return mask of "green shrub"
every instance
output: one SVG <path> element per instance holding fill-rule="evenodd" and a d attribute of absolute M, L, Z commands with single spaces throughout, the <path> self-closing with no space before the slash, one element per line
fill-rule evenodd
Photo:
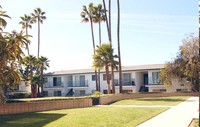
<path fill-rule="evenodd" d="M 26 98 L 30 98 L 31 94 L 29 93 L 10 93 L 8 96 L 9 99 L 15 99 Z"/>

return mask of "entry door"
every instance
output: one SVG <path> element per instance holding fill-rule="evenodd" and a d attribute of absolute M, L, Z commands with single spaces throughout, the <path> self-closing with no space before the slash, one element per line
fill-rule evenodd
<path fill-rule="evenodd" d="M 143 75 L 144 79 L 144 85 L 148 85 L 148 74 L 145 74 Z"/>

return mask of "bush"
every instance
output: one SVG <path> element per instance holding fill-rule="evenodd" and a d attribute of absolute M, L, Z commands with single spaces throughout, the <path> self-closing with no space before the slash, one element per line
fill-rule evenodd
<path fill-rule="evenodd" d="M 8 96 L 9 99 L 15 99 L 26 98 L 30 98 L 31 96 L 31 94 L 29 93 L 10 93 Z"/>
<path fill-rule="evenodd" d="M 98 91 L 96 91 L 91 95 L 98 96 L 102 95 L 102 93 Z"/>

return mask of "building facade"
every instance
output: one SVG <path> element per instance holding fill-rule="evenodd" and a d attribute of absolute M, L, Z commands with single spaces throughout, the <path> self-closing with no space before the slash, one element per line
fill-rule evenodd
<path fill-rule="evenodd" d="M 78 70 L 58 71 L 55 72 L 47 73 L 44 76 L 45 80 L 44 87 L 44 95 L 47 96 L 80 96 L 89 95 L 96 91 L 96 86 L 94 69 L 82 69 Z M 171 87 L 167 87 L 162 84 L 159 79 L 160 75 L 159 76 L 160 70 L 160 69 L 164 67 L 164 64 L 154 64 L 150 65 L 130 66 L 128 66 L 122 67 L 122 78 L 123 92 L 171 92 L 184 91 L 188 91 L 190 90 L 187 84 L 185 84 L 176 80 L 173 81 L 173 85 Z M 100 71 L 100 92 L 103 93 L 107 93 L 107 84 L 106 79 L 105 70 Z M 119 73 L 115 70 L 114 75 L 115 81 L 114 79 L 115 89 L 116 93 L 119 93 Z M 113 82 L 110 79 L 111 83 L 110 84 Z M 111 85 L 111 91 L 112 89 L 112 85 Z"/>

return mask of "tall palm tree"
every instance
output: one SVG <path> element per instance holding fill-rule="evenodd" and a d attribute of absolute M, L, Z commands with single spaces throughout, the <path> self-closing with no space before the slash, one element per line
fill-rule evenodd
<path fill-rule="evenodd" d="M 31 13 L 31 14 L 35 20 L 38 24 L 38 53 L 37 57 L 39 58 L 40 46 L 40 23 L 43 24 L 43 20 L 45 20 L 46 19 L 45 12 L 43 12 L 40 8 L 36 8 L 35 10 L 34 8 L 34 13 Z"/>
<path fill-rule="evenodd" d="M 93 62 L 93 67 L 100 69 L 102 69 L 104 66 L 106 73 L 106 78 L 108 90 L 108 94 L 110 94 L 110 83 L 109 68 L 112 66 L 114 66 L 114 59 L 112 59 L 118 57 L 115 55 L 113 55 L 113 51 L 114 53 L 112 46 L 109 44 L 102 44 L 101 46 L 97 46 L 97 48 L 95 54 L 93 56 L 94 61 Z"/>
<path fill-rule="evenodd" d="M 95 7 L 94 9 L 93 3 L 89 3 L 88 8 L 84 5 L 83 4 L 83 9 L 80 15 L 82 19 L 82 22 L 86 22 L 84 23 L 90 22 L 90 25 L 92 37 L 93 48 L 93 52 L 95 55 L 95 44 L 94 35 L 93 24 L 93 20 L 95 12 Z M 99 90 L 98 86 L 97 77 L 97 72 L 95 68 L 95 74 L 96 80 L 95 78 L 96 84 L 96 90 L 98 91 Z"/>
<path fill-rule="evenodd" d="M 118 16 L 117 15 L 118 19 L 117 22 L 118 20 L 117 25 L 117 34 L 118 48 L 118 53 L 119 67 L 119 93 L 122 93 L 122 88 L 123 90 L 122 85 L 122 74 L 121 61 L 121 57 L 120 42 L 120 4 L 119 0 L 117 0 L 117 6 L 118 14 L 117 12 Z"/>
<path fill-rule="evenodd" d="M 101 45 L 101 22 L 104 22 L 106 19 L 104 10 L 102 8 L 102 4 L 98 4 L 98 5 L 94 7 L 95 11 L 95 15 L 93 19 L 94 24 L 95 23 L 98 23 L 99 27 L 99 45 Z"/>
<path fill-rule="evenodd" d="M 24 14 L 25 15 L 20 17 L 22 21 L 21 21 L 18 23 L 22 25 L 22 29 L 25 29 L 26 35 L 27 37 L 28 35 L 28 28 L 30 28 L 31 30 L 32 26 L 31 24 L 35 23 L 34 22 L 34 21 L 31 16 Z M 26 48 L 27 48 L 28 55 L 30 55 L 29 48 L 28 44 Z"/>
<path fill-rule="evenodd" d="M 101 22 L 105 21 L 106 19 L 104 11 L 102 8 L 102 4 L 98 4 L 98 5 L 94 7 L 95 11 L 95 16 L 93 17 L 93 21 L 94 23 L 98 23 L 99 27 L 99 47 L 101 44 Z M 100 69 L 98 69 L 98 86 L 99 92 L 101 88 L 100 87 Z"/>

